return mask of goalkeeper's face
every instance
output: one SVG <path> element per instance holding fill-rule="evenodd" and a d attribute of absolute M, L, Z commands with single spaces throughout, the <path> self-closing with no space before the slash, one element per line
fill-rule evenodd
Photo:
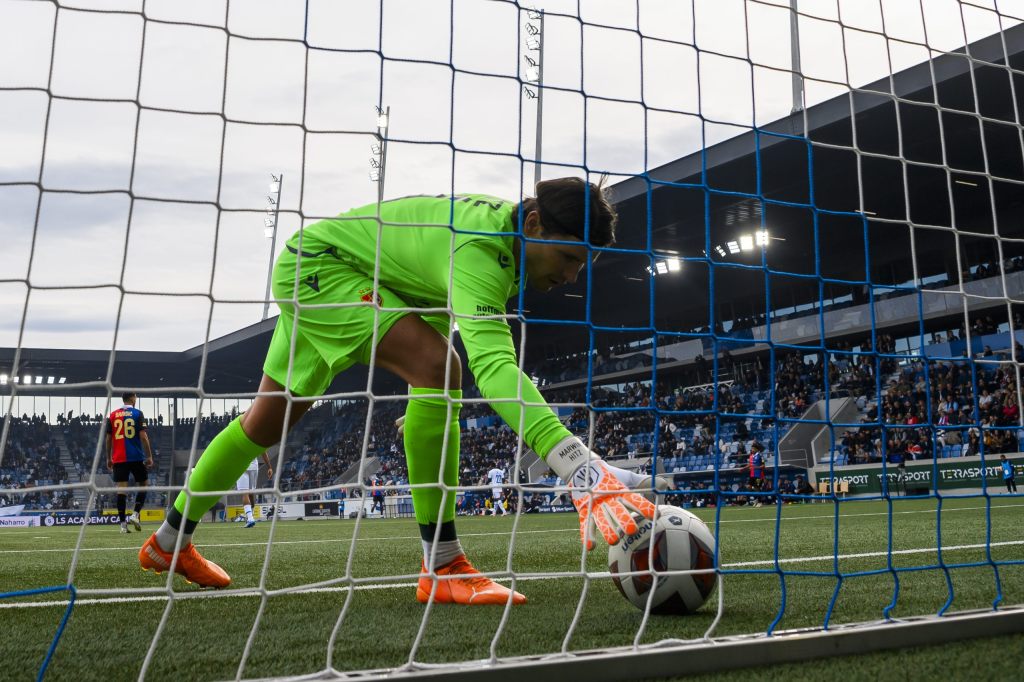
<path fill-rule="evenodd" d="M 588 257 L 588 248 L 576 237 L 563 234 L 545 232 L 539 222 L 536 212 L 531 212 L 524 226 L 524 234 L 531 238 L 525 245 L 527 283 L 537 291 L 546 292 L 560 285 L 575 283 L 585 264 Z"/>

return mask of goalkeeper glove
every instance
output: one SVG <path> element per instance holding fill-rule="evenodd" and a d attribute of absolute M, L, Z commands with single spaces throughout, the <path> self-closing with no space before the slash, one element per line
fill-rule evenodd
<path fill-rule="evenodd" d="M 630 491 L 629 487 L 648 478 L 607 464 L 591 451 L 575 436 L 562 441 L 551 450 L 545 459 L 551 470 L 569 485 L 573 503 L 579 514 L 581 540 L 589 552 L 594 546 L 590 527 L 595 526 L 610 546 L 616 544 L 622 536 L 637 532 L 638 528 L 634 511 L 647 518 L 655 518 L 656 506 L 639 493 Z"/>

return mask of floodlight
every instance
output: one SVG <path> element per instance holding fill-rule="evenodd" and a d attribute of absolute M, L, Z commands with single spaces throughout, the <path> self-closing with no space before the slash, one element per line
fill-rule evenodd
<path fill-rule="evenodd" d="M 761 230 L 755 232 L 755 243 L 759 246 L 769 246 L 769 234 L 767 230 Z"/>
<path fill-rule="evenodd" d="M 754 240 L 752 236 L 748 234 L 744 234 L 739 237 L 739 241 L 741 250 L 746 251 L 753 250 L 754 244 Z"/>
<path fill-rule="evenodd" d="M 525 27 L 526 32 L 532 36 L 540 35 L 540 28 L 533 24 L 527 23 Z"/>
<path fill-rule="evenodd" d="M 652 268 L 651 266 L 648 266 L 645 268 L 647 272 L 653 276 L 657 274 L 656 273 Z"/>
<path fill-rule="evenodd" d="M 268 226 L 264 229 L 264 234 L 265 238 L 269 239 L 273 238 L 274 233 L 274 229 L 272 225 Z"/>
<path fill-rule="evenodd" d="M 380 179 L 380 175 L 379 171 L 371 171 L 369 174 L 369 179 L 373 182 L 378 182 Z"/>
<path fill-rule="evenodd" d="M 49 376 L 48 375 L 46 384 L 54 384 L 55 380 L 55 377 L 51 376 Z"/>
<path fill-rule="evenodd" d="M 273 228 L 274 224 L 274 222 L 273 218 L 268 217 L 267 219 L 266 217 L 264 222 L 266 228 Z"/>
<path fill-rule="evenodd" d="M 679 259 L 673 258 L 667 260 L 668 270 L 672 272 L 677 272 L 681 270 L 681 262 Z"/>
<path fill-rule="evenodd" d="M 36 384 L 42 384 L 43 382 L 43 377 L 41 376 L 35 376 Z"/>
<path fill-rule="evenodd" d="M 665 261 L 659 261 L 656 263 L 656 267 L 658 274 L 667 274 L 668 270 L 668 267 Z"/>
<path fill-rule="evenodd" d="M 740 253 L 740 248 L 739 244 L 735 241 L 731 241 L 727 242 L 728 249 L 731 254 L 735 254 Z"/>
<path fill-rule="evenodd" d="M 59 381 L 57 382 L 60 384 L 64 384 L 66 381 L 66 377 L 60 377 Z"/>
<path fill-rule="evenodd" d="M 371 152 L 375 155 L 379 156 L 382 152 L 382 147 L 378 144 L 375 143 L 371 145 Z"/>
<path fill-rule="evenodd" d="M 19 381 L 20 377 L 16 375 L 12 377 L 12 382 L 16 384 L 20 382 Z"/>
<path fill-rule="evenodd" d="M 9 378 L 7 374 L 0 374 L 0 385 L 6 385 L 8 382 L 8 378 Z"/>
<path fill-rule="evenodd" d="M 722 257 L 726 257 L 726 253 L 725 251 L 722 247 L 721 245 L 716 245 L 715 248 L 716 252 Z"/>
<path fill-rule="evenodd" d="M 387 128 L 388 124 L 388 113 L 378 107 L 377 110 L 377 128 Z"/>
<path fill-rule="evenodd" d="M 527 37 L 525 43 L 529 50 L 540 50 L 540 43 L 539 39 L 531 35 L 532 36 Z"/>
<path fill-rule="evenodd" d="M 276 194 L 280 192 L 280 182 L 272 182 L 269 186 L 269 192 Z"/>
<path fill-rule="evenodd" d="M 529 66 L 526 70 L 526 80 L 531 82 L 535 82 L 539 81 L 539 71 L 538 67 L 534 66 Z"/>

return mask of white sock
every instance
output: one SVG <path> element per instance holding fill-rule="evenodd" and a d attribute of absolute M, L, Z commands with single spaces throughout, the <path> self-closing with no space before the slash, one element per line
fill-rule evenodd
<path fill-rule="evenodd" d="M 253 512 L 252 509 L 252 505 L 247 504 L 243 506 L 247 521 L 250 522 L 254 520 Z"/>
<path fill-rule="evenodd" d="M 438 541 L 434 564 L 435 568 L 443 567 L 464 553 L 459 540 L 458 539 L 451 541 Z M 429 568 L 430 564 L 430 554 L 433 546 L 432 542 L 421 540 L 424 554 L 424 562 Z"/>

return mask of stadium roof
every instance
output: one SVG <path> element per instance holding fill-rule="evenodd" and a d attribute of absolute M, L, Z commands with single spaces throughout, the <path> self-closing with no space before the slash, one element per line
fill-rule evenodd
<path fill-rule="evenodd" d="M 668 257 L 703 258 L 706 250 L 714 264 L 714 300 L 719 320 L 725 311 L 739 315 L 765 312 L 766 282 L 759 248 L 733 255 L 727 244 L 763 228 L 769 233 L 766 263 L 774 273 L 768 279 L 773 310 L 819 299 L 816 264 L 824 278 L 881 285 L 899 284 L 941 273 L 956 281 L 958 252 L 962 268 L 998 259 L 993 224 L 1004 239 L 1024 237 L 1022 214 L 1024 170 L 1018 112 L 1024 110 L 1024 89 L 1018 73 L 1015 94 L 1010 72 L 1001 63 L 1024 71 L 1024 24 L 973 43 L 958 54 L 946 54 L 767 125 L 759 132 L 748 132 L 612 187 L 621 216 L 618 247 L 653 251 Z M 594 267 L 591 320 L 596 324 L 650 326 L 650 254 L 605 253 Z M 660 330 L 677 331 L 707 325 L 710 294 L 708 263 L 688 260 L 678 272 L 654 279 Z M 586 284 L 582 280 L 564 296 L 528 298 L 528 318 L 584 320 Z M 824 299 L 840 297 L 864 285 L 827 284 Z M 1024 253 L 1021 243 L 1002 242 L 1003 259 Z M 818 211 L 774 202 L 809 205 L 812 201 Z M 736 194 L 762 195 L 766 202 Z M 566 340 L 575 334 L 570 330 L 561 332 Z M 647 187 L 653 187 L 648 208 Z"/>
<path fill-rule="evenodd" d="M 617 246 L 637 253 L 606 252 L 593 268 L 590 321 L 596 325 L 651 327 L 651 253 L 688 258 L 680 271 L 653 279 L 659 331 L 678 331 L 706 325 L 712 288 L 718 317 L 764 313 L 768 285 L 773 309 L 819 300 L 817 273 L 827 279 L 825 298 L 839 297 L 871 283 L 884 286 L 944 273 L 956 279 L 957 253 L 963 266 L 997 259 L 994 224 L 1002 237 L 1024 238 L 1021 182 L 1024 178 L 1024 150 L 1016 112 L 1024 110 L 1024 92 L 1015 92 L 1006 65 L 1024 71 L 1024 24 L 819 104 L 616 185 L 611 189 L 622 219 Z M 255 392 L 275 319 L 269 319 L 210 342 L 203 368 L 203 345 L 177 353 L 83 351 L 63 349 L 22 349 L 18 374 L 67 377 L 69 383 L 91 382 L 73 393 L 105 395 L 108 367 L 115 387 L 151 388 L 162 397 L 176 392 L 169 387 L 200 386 L 213 395 Z M 526 295 L 527 321 L 587 320 L 585 277 L 573 287 L 552 295 Z M 538 324 L 528 332 L 528 359 L 588 346 L 587 325 Z M 760 249 L 730 254 L 728 243 L 762 228 L 762 220 L 771 240 L 765 256 L 771 275 L 761 268 Z M 334 392 L 366 389 L 366 371 L 355 367 L 331 387 Z M 374 390 L 403 390 L 402 384 L 382 371 Z M 10 372 L 16 349 L 0 349 L 0 372 Z M 1003 258 L 1024 254 L 1021 244 L 1003 241 Z M 53 392 L 45 386 L 19 387 L 19 393 Z"/>

